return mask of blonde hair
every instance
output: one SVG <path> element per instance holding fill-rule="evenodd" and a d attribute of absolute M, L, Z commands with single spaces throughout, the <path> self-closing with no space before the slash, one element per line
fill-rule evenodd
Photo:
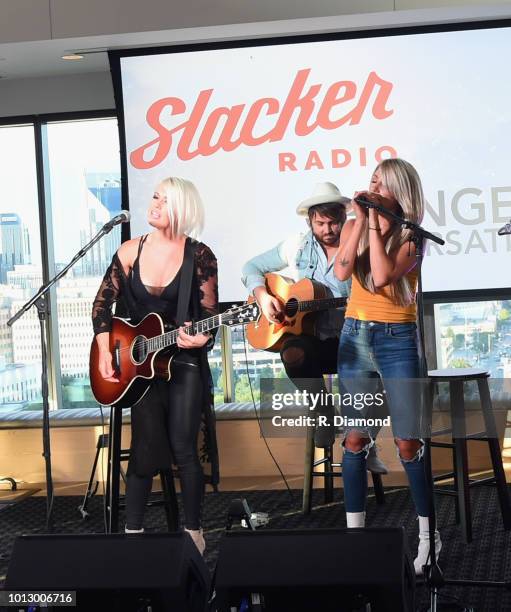
<path fill-rule="evenodd" d="M 191 181 L 177 177 L 168 177 L 160 182 L 163 192 L 166 197 L 167 209 L 173 236 L 178 236 L 185 235 L 194 238 L 198 238 L 203 230 L 204 224 L 204 209 L 201 197 L 196 187 Z"/>
<path fill-rule="evenodd" d="M 380 170 L 382 182 L 395 198 L 401 209 L 398 213 L 408 220 L 418 224 L 422 222 L 425 205 L 425 200 L 421 183 L 418 173 L 410 163 L 402 159 L 394 158 L 384 160 L 377 166 L 374 172 Z M 372 293 L 376 292 L 370 268 L 369 253 L 369 234 L 368 223 L 360 239 L 354 271 L 361 285 Z M 413 302 L 415 298 L 414 291 L 405 275 L 390 285 L 393 300 L 400 305 L 407 305 Z M 412 232 L 395 223 L 391 228 L 391 232 L 386 241 L 385 248 L 387 254 L 395 251 L 411 238 Z"/>

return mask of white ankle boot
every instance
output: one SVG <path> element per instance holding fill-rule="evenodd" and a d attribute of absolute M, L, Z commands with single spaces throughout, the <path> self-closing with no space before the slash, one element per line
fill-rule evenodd
<path fill-rule="evenodd" d="M 136 529 L 128 529 L 125 525 L 125 533 L 128 534 L 139 534 L 144 533 L 144 528 Z"/>
<path fill-rule="evenodd" d="M 198 550 L 202 557 L 206 546 L 202 528 L 199 530 L 190 530 L 185 528 L 184 531 L 188 533 L 192 539 Z"/>
<path fill-rule="evenodd" d="M 346 512 L 347 528 L 361 528 L 365 527 L 365 518 L 366 512 Z"/>
<path fill-rule="evenodd" d="M 419 541 L 418 554 L 414 561 L 414 566 L 416 575 L 423 575 L 423 566 L 430 563 L 429 554 L 430 549 L 429 534 L 429 518 L 425 517 L 419 516 Z M 442 548 L 442 544 L 439 531 L 435 529 L 435 556 L 438 560 L 438 556 Z"/>

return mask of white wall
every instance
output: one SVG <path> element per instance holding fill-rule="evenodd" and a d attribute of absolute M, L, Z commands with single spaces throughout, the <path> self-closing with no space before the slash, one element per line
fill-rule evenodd
<path fill-rule="evenodd" d="M 511 4 L 501 0 L 314 0 L 226 0 L 133 0 L 0 0 L 0 43 L 14 42 L 148 31 L 229 24 L 305 18 L 337 15 L 423 8 L 461 6 L 490 6 Z"/>
<path fill-rule="evenodd" d="M 101 35 L 242 23 L 383 11 L 394 10 L 394 0 L 317 0 L 313 2 L 306 0 L 186 0 L 59 0 L 0 0 L 0 42 L 13 42 Z"/>
<path fill-rule="evenodd" d="M 110 109 L 115 109 L 112 81 L 109 72 L 97 72 L 77 75 L 18 79 L 0 81 L 0 117 L 23 115 L 80 111 Z"/>

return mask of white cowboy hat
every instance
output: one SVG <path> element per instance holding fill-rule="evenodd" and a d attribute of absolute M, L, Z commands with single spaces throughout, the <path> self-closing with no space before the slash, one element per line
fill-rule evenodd
<path fill-rule="evenodd" d="M 349 203 L 351 202 L 351 198 L 343 197 L 337 186 L 330 182 L 316 183 L 312 196 L 306 199 L 299 204 L 296 210 L 298 215 L 306 216 L 310 207 L 321 204 L 334 203 L 338 203 L 343 205 L 347 208 Z"/>

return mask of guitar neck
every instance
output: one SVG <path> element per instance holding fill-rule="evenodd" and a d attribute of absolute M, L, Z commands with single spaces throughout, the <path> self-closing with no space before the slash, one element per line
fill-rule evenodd
<path fill-rule="evenodd" d="M 174 329 L 170 331 L 147 340 L 147 347 L 150 353 L 151 352 L 169 347 L 177 343 L 179 329 Z M 222 323 L 222 314 L 219 314 L 200 321 L 196 322 L 191 325 L 184 328 L 184 332 L 189 335 L 194 335 L 198 333 L 205 333 L 220 326 Z"/>
<path fill-rule="evenodd" d="M 340 297 L 342 298 L 324 298 L 311 300 L 299 301 L 299 310 L 308 312 L 333 308 L 341 307 L 346 305 L 346 298 Z"/>

